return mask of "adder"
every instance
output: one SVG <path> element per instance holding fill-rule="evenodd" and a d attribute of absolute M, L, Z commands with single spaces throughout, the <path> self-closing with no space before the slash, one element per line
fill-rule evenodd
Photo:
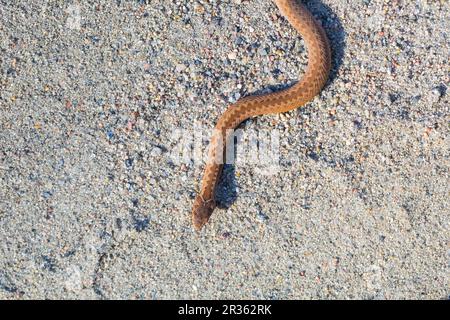
<path fill-rule="evenodd" d="M 223 168 L 224 159 L 224 151 L 230 135 L 239 124 L 248 118 L 261 115 L 286 112 L 304 105 L 311 100 L 321 91 L 328 79 L 331 66 L 331 51 L 328 39 L 322 27 L 314 18 L 307 8 L 296 0 L 274 0 L 281 13 L 300 34 L 304 39 L 308 53 L 308 65 L 302 78 L 293 86 L 284 90 L 267 94 L 246 97 L 229 106 L 217 122 L 210 143 L 207 162 L 204 173 L 199 194 L 195 198 L 192 211 L 192 221 L 195 229 L 200 230 L 208 221 L 216 206 L 215 196 L 215 190 Z"/>

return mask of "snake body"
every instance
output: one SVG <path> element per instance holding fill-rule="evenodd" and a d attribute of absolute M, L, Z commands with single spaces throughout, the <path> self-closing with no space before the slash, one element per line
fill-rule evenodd
<path fill-rule="evenodd" d="M 242 122 L 251 117 L 267 114 L 282 113 L 298 108 L 314 98 L 322 89 L 327 81 L 331 66 L 331 51 L 327 37 L 324 31 L 304 5 L 295 0 L 274 0 L 282 14 L 299 33 L 304 39 L 308 52 L 308 65 L 303 76 L 297 84 L 285 90 L 267 94 L 246 97 L 229 106 L 219 119 L 217 123 L 209 145 L 208 159 L 205 169 L 200 191 L 194 201 L 192 212 L 192 221 L 195 229 L 200 230 L 208 221 L 216 205 L 214 195 L 223 167 L 226 144 L 234 129 Z"/>

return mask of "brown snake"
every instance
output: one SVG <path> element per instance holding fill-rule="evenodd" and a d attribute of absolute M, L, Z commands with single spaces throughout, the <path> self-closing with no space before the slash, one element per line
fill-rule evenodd
<path fill-rule="evenodd" d="M 274 0 L 282 14 L 301 35 L 304 39 L 308 52 L 309 61 L 305 73 L 299 82 L 290 88 L 277 92 L 263 95 L 246 97 L 229 106 L 219 119 L 211 139 L 208 156 L 208 160 L 203 177 L 201 189 L 194 202 L 192 212 L 192 220 L 195 229 L 200 230 L 207 222 L 216 206 L 215 197 L 215 190 L 223 168 L 224 151 L 231 132 L 242 122 L 251 117 L 267 114 L 282 113 L 298 108 L 314 98 L 324 86 L 328 78 L 331 66 L 331 51 L 327 37 L 321 25 L 316 22 L 314 18 L 304 5 L 300 4 L 297 0 Z"/>

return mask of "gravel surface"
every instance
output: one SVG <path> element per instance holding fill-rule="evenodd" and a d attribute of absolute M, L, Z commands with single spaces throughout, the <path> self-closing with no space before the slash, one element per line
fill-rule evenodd
<path fill-rule="evenodd" d="M 444 299 L 448 298 L 449 174 L 450 4 L 445 0 L 307 0 L 308 7 L 326 28 L 334 50 L 332 78 L 322 94 L 304 108 L 284 114 L 255 118 L 242 125 L 243 131 L 276 132 L 279 136 L 279 162 L 274 168 L 245 163 L 227 166 L 217 196 L 221 205 L 201 234 L 192 231 L 189 212 L 202 174 L 200 162 L 175 158 L 181 139 L 203 131 L 206 137 L 226 105 L 245 95 L 286 87 L 298 79 L 308 60 L 303 41 L 282 17 L 271 0 L 85 1 L 0 1 L 0 298 L 176 299 L 189 298 L 312 299 Z"/>

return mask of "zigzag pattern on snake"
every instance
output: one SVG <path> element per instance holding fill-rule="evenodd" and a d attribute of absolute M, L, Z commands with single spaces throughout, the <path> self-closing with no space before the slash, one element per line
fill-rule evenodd
<path fill-rule="evenodd" d="M 192 212 L 192 221 L 195 229 L 200 230 L 208 221 L 216 205 L 214 195 L 223 167 L 224 152 L 230 133 L 242 122 L 251 117 L 262 115 L 286 112 L 304 105 L 315 97 L 322 89 L 327 81 L 331 66 L 331 52 L 328 39 L 322 27 L 316 21 L 310 12 L 296 0 L 274 0 L 282 14 L 301 35 L 304 39 L 308 52 L 308 65 L 304 74 L 298 83 L 287 89 L 273 93 L 256 96 L 246 97 L 229 106 L 219 119 L 215 127 L 209 147 L 208 160 L 205 169 L 200 192 L 194 201 Z"/>

